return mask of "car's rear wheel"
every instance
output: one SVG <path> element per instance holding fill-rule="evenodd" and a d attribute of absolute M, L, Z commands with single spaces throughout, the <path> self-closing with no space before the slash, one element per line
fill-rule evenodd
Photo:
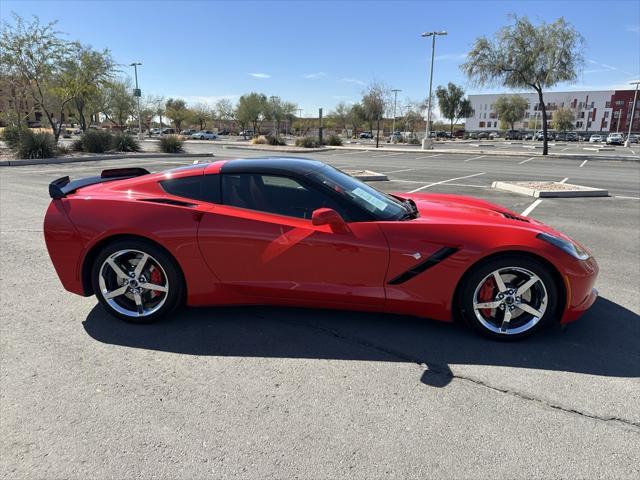
<path fill-rule="evenodd" d="M 467 323 L 481 333 L 491 338 L 505 340 L 515 340 L 531 335 L 548 323 L 557 313 L 559 302 L 559 289 L 552 273 L 546 265 L 530 257 L 518 255 L 510 255 L 490 260 L 474 269 L 465 279 L 460 292 L 459 302 L 461 315 Z"/>
<path fill-rule="evenodd" d="M 92 269 L 92 279 L 94 291 L 99 301 L 108 312 L 124 320 L 136 323 L 147 323 L 152 322 L 173 311 L 180 303 L 183 296 L 184 284 L 180 270 L 175 260 L 163 250 L 152 243 L 135 239 L 124 239 L 109 244 L 98 254 Z"/>

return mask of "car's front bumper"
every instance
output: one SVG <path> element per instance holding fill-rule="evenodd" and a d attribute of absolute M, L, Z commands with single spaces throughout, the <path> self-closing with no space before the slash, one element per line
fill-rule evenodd
<path fill-rule="evenodd" d="M 560 321 L 563 324 L 572 322 L 578 319 L 591 307 L 598 297 L 598 292 L 595 288 L 595 283 L 599 269 L 597 263 L 593 257 L 591 257 L 585 261 L 576 261 L 571 267 L 564 272 L 564 278 L 567 294 L 566 307 Z"/>

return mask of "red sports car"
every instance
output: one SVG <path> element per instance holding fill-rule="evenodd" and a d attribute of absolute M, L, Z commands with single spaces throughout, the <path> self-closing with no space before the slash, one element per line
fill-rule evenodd
<path fill-rule="evenodd" d="M 480 199 L 444 194 L 385 194 L 330 166 L 316 161 L 286 158 L 232 160 L 192 165 L 152 174 L 141 168 L 109 169 L 99 176 L 71 181 L 68 176 L 51 182 L 49 189 L 52 200 L 43 222 L 47 248 L 64 288 L 82 296 L 94 295 L 111 314 L 132 322 L 151 322 L 185 304 L 192 306 L 254 304 L 284 305 L 388 312 L 415 315 L 445 321 L 461 318 L 480 332 L 494 338 L 513 339 L 529 335 L 554 319 L 564 323 L 574 321 L 595 302 L 597 292 L 593 287 L 599 267 L 585 248 L 546 225 Z"/>

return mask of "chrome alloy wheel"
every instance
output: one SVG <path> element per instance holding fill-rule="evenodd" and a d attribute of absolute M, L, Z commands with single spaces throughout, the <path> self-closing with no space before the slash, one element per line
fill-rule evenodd
<path fill-rule="evenodd" d="M 519 267 L 504 267 L 496 270 L 485 277 L 476 287 L 473 298 L 473 309 L 476 317 L 483 326 L 492 332 L 502 335 L 513 335 L 525 332 L 534 327 L 544 316 L 548 302 L 548 294 L 544 283 L 539 276 L 527 269 Z"/>
<path fill-rule="evenodd" d="M 169 284 L 167 275 L 161 264 L 153 257 L 143 251 L 131 249 L 118 250 L 105 259 L 101 266 L 98 274 L 99 288 L 107 304 L 120 314 L 130 317 L 144 317 L 152 314 L 160 309 L 168 298 Z"/>

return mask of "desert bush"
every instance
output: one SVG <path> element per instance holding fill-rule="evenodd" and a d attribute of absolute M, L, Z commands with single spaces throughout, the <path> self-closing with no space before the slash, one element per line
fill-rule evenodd
<path fill-rule="evenodd" d="M 257 136 L 251 139 L 251 144 L 256 144 L 254 145 L 261 144 L 268 144 L 268 141 L 266 136 L 260 135 L 261 136 Z"/>
<path fill-rule="evenodd" d="M 343 142 L 341 138 L 337 135 L 330 135 L 326 140 L 325 144 L 331 146 L 342 146 Z"/>
<path fill-rule="evenodd" d="M 410 139 L 409 139 L 407 143 L 413 145 L 419 145 L 421 143 L 417 138 L 413 137 Z"/>
<path fill-rule="evenodd" d="M 113 135 L 112 142 L 112 149 L 119 152 L 136 152 L 140 151 L 140 145 L 138 141 L 131 135 L 124 132 L 118 132 Z"/>
<path fill-rule="evenodd" d="M 182 151 L 183 147 L 183 140 L 177 135 L 167 135 L 160 138 L 160 148 L 162 152 L 167 153 L 177 153 Z"/>
<path fill-rule="evenodd" d="M 71 148 L 65 144 L 61 143 L 58 143 L 55 148 L 56 155 L 65 155 L 70 153 L 71 152 Z"/>
<path fill-rule="evenodd" d="M 109 130 L 88 129 L 81 135 L 82 150 L 89 153 L 103 153 L 109 150 L 112 146 L 113 136 Z"/>
<path fill-rule="evenodd" d="M 21 133 L 18 146 L 16 147 L 17 157 L 26 159 L 49 158 L 55 156 L 56 145 L 53 135 L 48 133 L 40 132 L 35 133 L 28 129 L 26 129 Z"/>
<path fill-rule="evenodd" d="M 84 148 L 83 145 L 82 139 L 76 139 L 72 141 L 70 148 L 71 151 L 78 152 L 82 152 Z"/>
<path fill-rule="evenodd" d="M 310 148 L 314 148 L 319 146 L 319 141 L 317 138 L 313 137 L 301 137 L 296 139 L 295 144 L 295 145 L 299 147 Z"/>

